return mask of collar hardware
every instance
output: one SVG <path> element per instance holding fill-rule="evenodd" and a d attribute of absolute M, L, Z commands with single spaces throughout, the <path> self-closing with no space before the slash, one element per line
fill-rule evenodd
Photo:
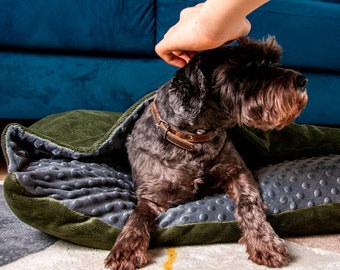
<path fill-rule="evenodd" d="M 162 119 L 158 111 L 155 100 L 155 98 L 151 105 L 151 111 L 157 128 L 163 139 L 168 141 L 173 144 L 179 147 L 188 151 L 194 151 L 194 143 L 202 143 L 212 141 L 217 135 L 217 131 L 215 130 L 202 134 L 196 134 L 184 131 L 178 130 L 176 127 L 172 126 L 166 121 Z"/>

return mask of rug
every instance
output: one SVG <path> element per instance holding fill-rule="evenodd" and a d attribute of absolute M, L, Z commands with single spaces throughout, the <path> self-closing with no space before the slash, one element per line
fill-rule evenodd
<path fill-rule="evenodd" d="M 3 195 L 3 188 L 1 184 L 0 189 L 1 194 L 0 197 L 0 261 L 0 266 L 10 263 L 20 258 L 39 251 L 43 250 L 51 245 L 57 241 L 57 239 L 53 237 L 43 233 L 29 226 L 17 219 L 14 215 L 10 210 L 7 205 Z"/>
<path fill-rule="evenodd" d="M 23 223 L 15 217 L 7 206 L 3 196 L 2 183 L 1 181 L 0 190 L 0 269 L 3 270 L 29 270 L 52 269 L 56 270 L 61 269 L 75 270 L 82 269 L 105 269 L 103 265 L 103 260 L 109 251 L 82 247 L 62 241 L 38 231 Z M 236 243 L 224 244 L 193 246 L 158 248 L 150 251 L 154 259 L 153 263 L 142 269 L 149 270 L 188 270 L 193 269 L 197 270 L 228 269 L 237 269 L 248 270 L 267 269 L 266 267 L 256 265 L 247 259 L 247 255 L 245 251 L 245 247 Z M 312 248 L 299 245 L 290 241 L 287 241 L 289 249 L 294 258 L 293 262 L 287 267 L 283 268 L 289 270 L 306 270 L 310 269 L 331 270 L 340 269 L 340 253 L 333 252 L 318 248 Z"/>

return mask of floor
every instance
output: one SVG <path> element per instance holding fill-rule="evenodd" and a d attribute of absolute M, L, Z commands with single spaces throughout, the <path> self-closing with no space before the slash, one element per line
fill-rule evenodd
<path fill-rule="evenodd" d="M 301 237 L 288 238 L 286 239 L 296 243 L 301 245 L 315 248 L 319 248 L 340 253 L 340 234 L 335 235 L 327 235 L 315 236 Z M 1 151 L 0 158 L 0 183 L 4 180 L 7 174 L 6 162 Z M 18 121 L 12 120 L 11 122 L 19 123 L 25 126 L 28 126 L 35 122 L 32 120 L 22 120 Z M 0 120 L 0 130 L 2 134 L 2 131 L 9 122 L 4 120 Z"/>

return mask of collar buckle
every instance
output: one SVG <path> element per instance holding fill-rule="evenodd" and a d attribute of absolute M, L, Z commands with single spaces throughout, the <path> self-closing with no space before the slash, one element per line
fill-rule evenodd
<path fill-rule="evenodd" d="M 157 123 L 156 124 L 157 127 L 163 138 L 164 139 L 166 140 L 167 138 L 168 133 L 170 129 L 170 124 L 166 121 L 162 119 L 159 119 Z"/>

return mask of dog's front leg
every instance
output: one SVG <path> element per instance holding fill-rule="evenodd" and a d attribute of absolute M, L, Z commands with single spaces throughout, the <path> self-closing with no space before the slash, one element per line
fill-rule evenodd
<path fill-rule="evenodd" d="M 261 265 L 265 265 L 271 267 L 280 267 L 289 263 L 289 256 L 287 247 L 285 243 L 275 232 L 269 223 L 266 219 L 265 209 L 266 209 L 259 192 L 258 186 L 250 171 L 244 167 L 239 173 L 234 174 L 229 182 L 227 193 L 233 198 L 236 205 L 236 211 L 235 215 L 242 231 L 243 235 L 239 242 L 245 244 L 251 260 Z"/>
<path fill-rule="evenodd" d="M 148 249 L 150 241 L 151 233 L 155 227 L 155 220 L 160 212 L 152 202 L 146 199 L 140 198 L 135 209 L 131 214 L 128 220 L 110 252 L 105 261 L 105 266 L 112 270 L 133 270 L 142 267 L 151 261 L 151 258 L 148 253 Z"/>

